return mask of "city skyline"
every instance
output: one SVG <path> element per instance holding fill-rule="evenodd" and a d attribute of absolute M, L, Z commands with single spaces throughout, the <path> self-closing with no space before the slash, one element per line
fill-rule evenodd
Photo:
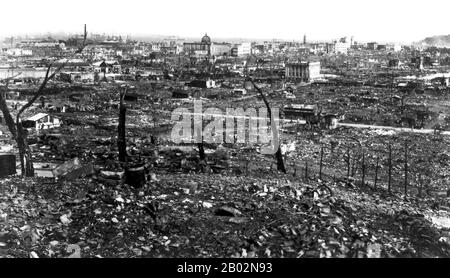
<path fill-rule="evenodd" d="M 410 43 L 419 41 L 430 36 L 447 34 L 448 20 L 442 7 L 446 2 L 442 0 L 418 1 L 393 1 L 381 0 L 374 4 L 367 1 L 344 0 L 336 1 L 324 0 L 317 4 L 313 2 L 282 0 L 275 2 L 267 0 L 259 1 L 228 1 L 226 5 L 217 1 L 194 0 L 190 1 L 174 1 L 167 3 L 130 0 L 124 5 L 117 1 L 104 2 L 80 0 L 69 9 L 60 5 L 55 0 L 31 1 L 24 0 L 2 4 L 6 12 L 0 19 L 1 26 L 9 26 L 0 30 L 0 37 L 53 33 L 74 33 L 81 32 L 83 23 L 87 23 L 90 33 L 125 34 L 135 37 L 156 36 L 174 36 L 184 38 L 199 38 L 205 33 L 216 39 L 237 38 L 258 40 L 273 39 L 301 41 L 306 33 L 308 41 L 324 41 L 353 36 L 355 41 L 367 42 L 372 41 Z M 22 17 L 27 20 L 17 20 Z"/>

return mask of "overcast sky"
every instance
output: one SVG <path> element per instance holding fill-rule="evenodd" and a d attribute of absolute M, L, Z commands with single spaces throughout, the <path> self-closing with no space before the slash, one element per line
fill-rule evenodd
<path fill-rule="evenodd" d="M 420 40 L 428 36 L 450 34 L 450 0 L 444 0 L 308 0 L 193 0 L 110 0 L 106 1 L 90 0 L 63 1 L 59 0 L 16 0 L 2 2 L 0 8 L 0 37 L 18 34 L 27 34 L 53 32 L 82 32 L 83 24 L 88 24 L 88 32 L 140 35 L 149 34 L 170 35 L 201 38 L 206 31 L 211 38 L 248 38 L 301 40 L 305 33 L 308 40 L 322 40 L 335 39 L 346 36 L 354 36 L 355 41 L 397 41 L 408 42 Z"/>

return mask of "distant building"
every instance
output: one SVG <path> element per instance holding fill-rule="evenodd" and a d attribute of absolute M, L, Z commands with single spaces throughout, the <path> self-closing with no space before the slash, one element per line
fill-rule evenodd
<path fill-rule="evenodd" d="M 304 56 L 308 55 L 311 51 L 312 50 L 308 47 L 300 47 L 296 49 L 298 54 L 302 56 Z"/>
<path fill-rule="evenodd" d="M 411 60 L 411 64 L 416 68 L 420 70 L 423 70 L 424 68 L 424 57 L 420 56 L 416 57 L 413 57 Z"/>
<path fill-rule="evenodd" d="M 337 54 L 347 54 L 348 50 L 351 46 L 351 42 L 349 42 L 348 43 L 347 38 L 342 38 L 337 42 L 335 43 L 334 52 Z"/>
<path fill-rule="evenodd" d="M 318 106 L 316 105 L 296 104 L 290 104 L 292 105 L 288 105 L 283 108 L 284 117 L 287 119 L 306 119 L 318 115 Z"/>
<path fill-rule="evenodd" d="M 338 119 L 337 114 L 325 114 L 322 118 L 323 125 L 328 129 L 336 129 L 338 125 Z"/>
<path fill-rule="evenodd" d="M 167 54 L 173 54 L 171 55 L 179 54 L 183 51 L 183 47 L 179 45 L 172 45 L 170 46 L 161 46 L 160 49 L 161 52 Z"/>
<path fill-rule="evenodd" d="M 325 46 L 325 52 L 328 53 L 334 53 L 335 51 L 335 43 L 326 43 Z"/>
<path fill-rule="evenodd" d="M 100 61 L 93 64 L 94 68 L 94 72 L 100 73 L 119 73 L 121 70 L 121 65 L 116 61 L 109 61 L 103 60 L 105 61 Z"/>
<path fill-rule="evenodd" d="M 209 55 L 211 54 L 211 40 L 210 38 L 206 33 L 201 40 L 201 42 L 194 42 L 184 43 L 183 45 L 183 49 L 186 54 L 194 54 L 199 51 L 206 53 Z"/>
<path fill-rule="evenodd" d="M 377 45 L 377 46 L 376 50 L 381 51 L 387 50 L 387 45 L 385 44 L 381 44 Z"/>
<path fill-rule="evenodd" d="M 189 87 L 204 88 L 214 88 L 216 86 L 215 81 L 211 80 L 192 80 L 188 85 Z"/>
<path fill-rule="evenodd" d="M 387 44 L 387 50 L 391 51 L 398 52 L 402 50 L 402 46 L 398 44 Z"/>
<path fill-rule="evenodd" d="M 335 53 L 338 54 L 346 54 L 348 53 L 349 45 L 350 44 L 338 42 L 335 45 Z"/>
<path fill-rule="evenodd" d="M 154 44 L 152 44 L 150 48 L 152 50 L 150 51 L 156 52 L 160 52 L 161 50 L 161 45 L 156 43 Z"/>
<path fill-rule="evenodd" d="M 233 90 L 233 94 L 234 93 L 245 95 L 247 94 L 247 90 L 244 88 L 237 88 Z"/>
<path fill-rule="evenodd" d="M 66 82 L 70 83 L 74 82 L 93 83 L 95 80 L 95 74 L 97 73 L 91 72 L 75 72 L 65 71 L 60 73 L 60 80 Z"/>
<path fill-rule="evenodd" d="M 265 46 L 262 44 L 258 44 L 260 45 L 254 45 L 252 49 L 252 53 L 257 54 L 261 54 L 265 52 Z"/>
<path fill-rule="evenodd" d="M 210 48 L 210 54 L 213 56 L 227 56 L 231 54 L 231 45 L 227 43 L 211 43 Z"/>
<path fill-rule="evenodd" d="M 6 52 L 7 55 L 14 56 L 31 56 L 33 55 L 33 51 L 30 49 L 14 48 L 12 49 L 8 49 Z"/>
<path fill-rule="evenodd" d="M 189 93 L 186 91 L 178 90 L 176 90 L 172 92 L 172 98 L 181 98 L 179 99 L 189 98 Z"/>
<path fill-rule="evenodd" d="M 7 67 L 5 68 L 0 68 L 0 79 L 4 79 L 9 78 L 16 76 L 14 80 L 20 81 L 35 80 L 43 79 L 46 75 L 47 69 L 43 67 L 25 68 L 19 68 Z M 20 75 L 16 75 L 20 72 Z"/>
<path fill-rule="evenodd" d="M 62 124 L 59 118 L 52 116 L 49 115 L 45 113 L 39 113 L 27 119 L 23 122 L 23 126 L 26 128 L 30 128 L 38 130 L 44 129 L 48 129 L 56 127 L 58 127 Z"/>
<path fill-rule="evenodd" d="M 371 51 L 377 50 L 378 44 L 375 42 L 370 42 L 368 43 L 367 44 L 367 49 L 369 50 L 373 50 Z"/>
<path fill-rule="evenodd" d="M 326 52 L 325 49 L 325 44 L 316 43 L 313 43 L 309 44 L 309 47 L 310 51 L 316 54 L 322 52 Z"/>
<path fill-rule="evenodd" d="M 391 59 L 390 61 L 389 59 L 388 66 L 391 68 L 398 68 L 400 63 L 399 59 Z"/>
<path fill-rule="evenodd" d="M 242 44 L 238 44 L 233 47 L 232 51 L 232 55 L 235 56 L 246 56 L 251 54 L 251 43 L 240 43 Z"/>
<path fill-rule="evenodd" d="M 320 62 L 297 62 L 293 63 L 287 63 L 285 67 L 285 75 L 286 79 L 291 80 L 303 82 L 310 82 L 320 77 Z"/>

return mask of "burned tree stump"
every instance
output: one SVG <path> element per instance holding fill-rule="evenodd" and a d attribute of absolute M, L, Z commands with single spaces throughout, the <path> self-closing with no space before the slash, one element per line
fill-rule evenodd
<path fill-rule="evenodd" d="M 13 154 L 0 154 L 0 178 L 16 174 L 16 156 Z"/>
<path fill-rule="evenodd" d="M 145 168 L 144 166 L 138 166 L 134 167 L 130 167 L 126 169 L 125 170 L 125 180 L 127 184 L 135 188 L 140 188 L 144 185 L 146 181 Z"/>
<path fill-rule="evenodd" d="M 198 146 L 199 152 L 199 156 L 201 161 L 205 161 L 206 159 L 206 157 L 204 149 L 203 140 L 202 142 L 197 144 Z"/>

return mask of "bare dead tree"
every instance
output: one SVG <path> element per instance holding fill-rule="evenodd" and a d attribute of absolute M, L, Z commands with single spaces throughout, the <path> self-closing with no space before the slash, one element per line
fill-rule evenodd
<path fill-rule="evenodd" d="M 244 70 L 245 81 L 249 81 L 251 82 L 253 87 L 257 90 L 263 100 L 264 103 L 267 109 L 269 120 L 270 118 L 273 135 L 273 136 L 276 140 L 280 139 L 278 137 L 278 130 L 275 123 L 270 105 L 266 97 L 262 91 L 255 83 L 252 77 L 249 76 L 248 69 L 248 64 L 249 58 L 252 56 L 249 56 L 246 63 Z M 280 144 L 278 144 L 278 148 L 275 154 L 275 155 L 277 162 L 277 167 L 278 171 L 280 171 L 286 174 L 287 172 L 285 166 Z M 258 70 L 259 66 L 259 62 L 260 62 L 256 56 L 252 55 L 256 60 L 257 65 L 256 67 Z"/>
<path fill-rule="evenodd" d="M 272 130 L 273 134 L 274 132 L 274 137 L 278 137 L 278 131 L 275 123 L 274 122 L 275 119 L 273 118 L 272 111 L 270 105 L 261 89 L 256 85 L 253 79 L 250 79 L 251 82 L 255 89 L 258 91 L 262 98 L 266 106 L 268 112 L 268 116 L 271 122 Z M 285 173 L 287 172 L 285 166 L 283 156 L 281 150 L 281 145 L 279 144 L 276 152 L 275 155 L 277 162 L 277 169 L 282 172 Z"/>
<path fill-rule="evenodd" d="M 9 81 L 15 77 L 10 78 L 6 80 L 6 84 L 3 88 L 3 92 L 0 92 L 0 109 L 4 115 L 5 121 L 12 136 L 16 142 L 19 150 L 19 156 L 21 164 L 21 171 L 23 176 L 31 177 L 34 176 L 34 170 L 31 150 L 28 144 L 28 136 L 26 128 L 23 127 L 22 120 L 22 114 L 36 102 L 45 92 L 46 87 L 49 81 L 53 80 L 58 73 L 65 67 L 69 58 L 68 58 L 63 62 L 51 73 L 51 72 L 54 67 L 53 63 L 49 63 L 44 79 L 33 96 L 24 106 L 20 108 L 19 112 L 16 114 L 15 121 L 6 103 L 6 95 L 8 88 Z M 84 39 L 82 45 L 73 54 L 81 54 L 86 45 L 87 33 L 86 24 L 84 30 Z"/>
<path fill-rule="evenodd" d="M 377 156 L 377 158 L 375 170 L 374 184 L 374 188 L 376 191 L 377 185 L 378 176 L 379 162 L 379 156 Z"/>

